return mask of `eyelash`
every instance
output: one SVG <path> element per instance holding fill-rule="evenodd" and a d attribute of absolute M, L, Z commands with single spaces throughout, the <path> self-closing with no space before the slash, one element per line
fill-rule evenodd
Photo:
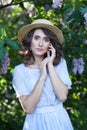
<path fill-rule="evenodd" d="M 35 36 L 34 39 L 38 40 L 40 38 L 37 36 Z"/>
<path fill-rule="evenodd" d="M 45 43 L 46 42 L 49 42 L 50 41 L 48 37 L 44 38 Z M 35 40 L 39 40 L 40 37 L 39 36 L 35 36 L 34 38 Z"/>
<path fill-rule="evenodd" d="M 48 42 L 49 42 L 49 38 L 45 38 L 45 41 Z"/>

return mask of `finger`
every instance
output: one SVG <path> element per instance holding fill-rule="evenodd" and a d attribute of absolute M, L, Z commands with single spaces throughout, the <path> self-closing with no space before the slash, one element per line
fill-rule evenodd
<path fill-rule="evenodd" d="M 46 58 L 38 65 L 42 65 L 43 66 L 46 62 L 47 64 L 47 58 Z"/>
<path fill-rule="evenodd" d="M 50 55 L 50 51 L 49 53 L 50 48 L 47 52 L 47 56 L 49 59 Z"/>

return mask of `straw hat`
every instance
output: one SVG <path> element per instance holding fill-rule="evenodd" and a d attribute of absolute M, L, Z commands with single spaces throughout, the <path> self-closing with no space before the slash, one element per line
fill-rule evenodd
<path fill-rule="evenodd" d="M 63 36 L 63 35 L 60 29 L 52 24 L 51 22 L 45 19 L 37 19 L 39 20 L 35 20 L 33 23 L 23 26 L 25 27 L 22 27 L 18 33 L 18 40 L 21 42 L 24 40 L 28 33 L 30 31 L 35 28 L 42 28 L 40 27 L 45 28 L 51 30 L 56 36 L 61 44 L 62 44 L 64 39 Z"/>

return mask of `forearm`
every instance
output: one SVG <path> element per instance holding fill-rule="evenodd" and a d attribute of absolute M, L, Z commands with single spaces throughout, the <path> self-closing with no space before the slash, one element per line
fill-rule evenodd
<path fill-rule="evenodd" d="M 36 85 L 32 92 L 28 95 L 24 97 L 23 95 L 23 99 L 21 96 L 21 99 L 19 99 L 25 112 L 28 113 L 32 113 L 34 110 L 39 100 L 42 93 L 44 82 L 45 79 L 43 79 L 45 78 L 41 76 L 37 83 L 36 84 Z"/>
<path fill-rule="evenodd" d="M 59 100 L 63 100 L 62 101 L 66 100 L 68 92 L 68 88 L 67 87 L 61 80 L 55 70 L 53 65 L 50 63 L 49 63 L 48 67 L 50 76 L 53 86 L 54 91 Z"/>

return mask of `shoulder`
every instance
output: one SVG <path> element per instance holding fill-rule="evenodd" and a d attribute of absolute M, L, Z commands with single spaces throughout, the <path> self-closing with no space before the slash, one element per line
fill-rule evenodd
<path fill-rule="evenodd" d="M 61 58 L 60 63 L 55 67 L 58 68 L 62 68 L 67 65 L 66 60 L 63 58 Z"/>
<path fill-rule="evenodd" d="M 23 70 L 25 67 L 26 66 L 22 63 L 14 67 L 14 70 Z"/>
<path fill-rule="evenodd" d="M 26 66 L 22 63 L 14 67 L 14 69 L 22 69 Z"/>
<path fill-rule="evenodd" d="M 64 64 L 62 65 L 66 64 L 66 60 L 63 58 L 62 57 L 59 64 Z"/>
<path fill-rule="evenodd" d="M 13 71 L 13 75 L 15 72 L 15 74 L 20 73 L 22 73 L 25 67 L 26 66 L 22 63 L 14 67 Z"/>

